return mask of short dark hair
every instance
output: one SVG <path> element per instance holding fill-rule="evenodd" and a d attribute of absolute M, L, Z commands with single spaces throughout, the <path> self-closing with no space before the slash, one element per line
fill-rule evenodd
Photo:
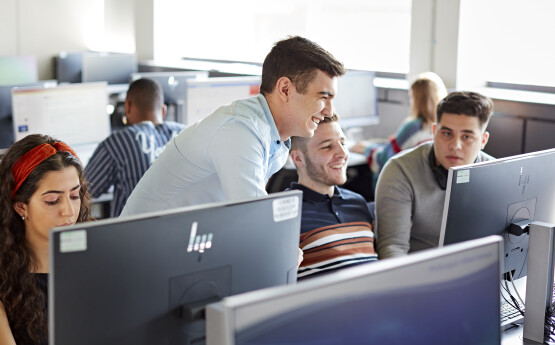
<path fill-rule="evenodd" d="M 306 153 L 306 143 L 311 139 L 306 137 L 292 136 L 291 139 L 291 146 L 290 150 L 299 150 L 304 153 Z M 320 121 L 319 125 L 327 123 L 336 122 L 340 119 L 339 118 L 338 116 L 334 111 L 334 114 L 330 117 L 326 117 L 321 121 Z"/>
<path fill-rule="evenodd" d="M 437 111 L 437 121 L 440 123 L 443 113 L 449 113 L 477 117 L 483 131 L 486 128 L 490 118 L 493 113 L 493 103 L 490 98 L 481 94 L 474 92 L 462 91 L 464 92 L 453 92 L 449 94 L 438 104 Z"/>
<path fill-rule="evenodd" d="M 129 87 L 126 98 L 143 111 L 156 111 L 161 108 L 164 101 L 163 91 L 159 82 L 148 78 L 142 78 L 132 82 Z"/>
<path fill-rule="evenodd" d="M 305 38 L 298 36 L 293 36 L 276 43 L 264 60 L 262 71 L 262 78 L 260 90 L 261 94 L 268 94 L 273 91 L 277 82 L 281 77 L 285 77 L 289 78 L 299 93 L 305 93 L 309 83 L 315 78 L 318 70 L 323 71 L 331 77 L 337 77 L 341 76 L 345 73 L 345 69 L 342 63 L 335 59 L 332 55 L 317 44 Z"/>

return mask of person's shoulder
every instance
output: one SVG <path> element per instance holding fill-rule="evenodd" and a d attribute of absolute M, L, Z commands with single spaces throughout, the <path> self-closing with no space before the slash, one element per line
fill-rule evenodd
<path fill-rule="evenodd" d="M 478 155 L 478 162 L 491 161 L 497 159 L 492 156 L 482 151 L 480 151 Z"/>
<path fill-rule="evenodd" d="M 175 130 L 182 130 L 186 128 L 186 126 L 185 124 L 172 121 L 165 121 L 161 124 L 164 126 L 170 129 Z"/>
<path fill-rule="evenodd" d="M 240 123 L 246 126 L 260 138 L 266 138 L 270 136 L 271 129 L 266 116 L 263 103 L 266 100 L 261 100 L 260 95 L 244 99 L 238 100 L 226 107 L 221 108 L 228 117 L 228 120 L 233 122 Z"/>
<path fill-rule="evenodd" d="M 402 151 L 395 155 L 396 156 L 391 157 L 390 161 L 402 162 L 414 160 L 421 160 L 422 158 L 426 158 L 430 151 L 432 146 L 433 142 L 429 141 L 430 142 L 425 142 L 411 148 Z"/>
<path fill-rule="evenodd" d="M 388 177 L 388 179 L 395 180 L 407 174 L 413 174 L 416 172 L 423 172 L 425 168 L 429 163 L 429 154 L 432 146 L 432 142 L 426 142 L 414 147 L 404 150 L 390 158 L 386 163 L 380 174 L 380 178 L 384 175 Z"/>
<path fill-rule="evenodd" d="M 423 125 L 422 120 L 418 118 L 409 117 L 398 127 L 398 132 L 412 130 L 419 130 L 421 129 Z"/>
<path fill-rule="evenodd" d="M 340 192 L 344 198 L 357 199 L 365 201 L 364 197 L 360 194 L 351 190 L 337 186 L 336 187 Z"/>

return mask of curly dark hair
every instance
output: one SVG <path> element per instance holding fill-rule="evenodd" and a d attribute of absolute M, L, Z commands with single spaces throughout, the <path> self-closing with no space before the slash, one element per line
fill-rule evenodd
<path fill-rule="evenodd" d="M 42 162 L 31 172 L 14 196 L 10 197 L 15 185 L 12 169 L 14 165 L 25 153 L 38 146 L 45 143 L 52 144 L 59 141 L 49 136 L 36 134 L 27 136 L 11 146 L 0 163 L 0 300 L 4 306 L 13 334 L 19 334 L 26 339 L 19 339 L 36 343 L 40 343 L 40 339 L 46 339 L 48 332 L 47 316 L 44 312 L 47 302 L 36 281 L 30 273 L 36 266 L 37 261 L 34 253 L 26 243 L 24 222 L 14 208 L 16 202 L 28 203 L 45 174 L 52 171 L 59 171 L 66 167 L 72 166 L 77 169 L 81 186 L 80 190 L 81 206 L 78 217 L 77 222 L 93 220 L 91 201 L 81 162 L 69 152 L 59 151 Z"/>

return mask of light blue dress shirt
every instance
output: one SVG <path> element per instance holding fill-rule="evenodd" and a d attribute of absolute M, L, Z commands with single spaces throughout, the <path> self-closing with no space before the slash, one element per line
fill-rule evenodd
<path fill-rule="evenodd" d="M 285 164 L 290 146 L 290 138 L 283 142 L 280 138 L 277 128 L 265 97 L 260 93 L 258 96 L 238 101 L 220 108 L 210 115 L 187 128 L 167 144 L 166 148 L 141 179 L 131 194 L 122 212 L 122 216 L 126 216 L 179 207 L 222 201 L 234 201 L 266 196 L 265 186 L 269 178 Z"/>

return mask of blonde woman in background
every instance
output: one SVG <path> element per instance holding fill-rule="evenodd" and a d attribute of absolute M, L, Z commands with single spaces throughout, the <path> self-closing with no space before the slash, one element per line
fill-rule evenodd
<path fill-rule="evenodd" d="M 418 145 L 432 139 L 431 125 L 436 121 L 436 109 L 439 101 L 447 95 L 447 90 L 443 82 L 439 76 L 432 72 L 425 72 L 418 75 L 411 85 L 409 93 L 410 99 L 410 115 L 401 125 L 395 134 L 386 143 L 366 143 L 362 141 L 350 148 L 351 152 L 355 152 L 363 154 L 367 157 L 373 179 L 372 184 L 374 191 L 378 176 L 386 162 L 393 156 L 401 151 Z"/>

